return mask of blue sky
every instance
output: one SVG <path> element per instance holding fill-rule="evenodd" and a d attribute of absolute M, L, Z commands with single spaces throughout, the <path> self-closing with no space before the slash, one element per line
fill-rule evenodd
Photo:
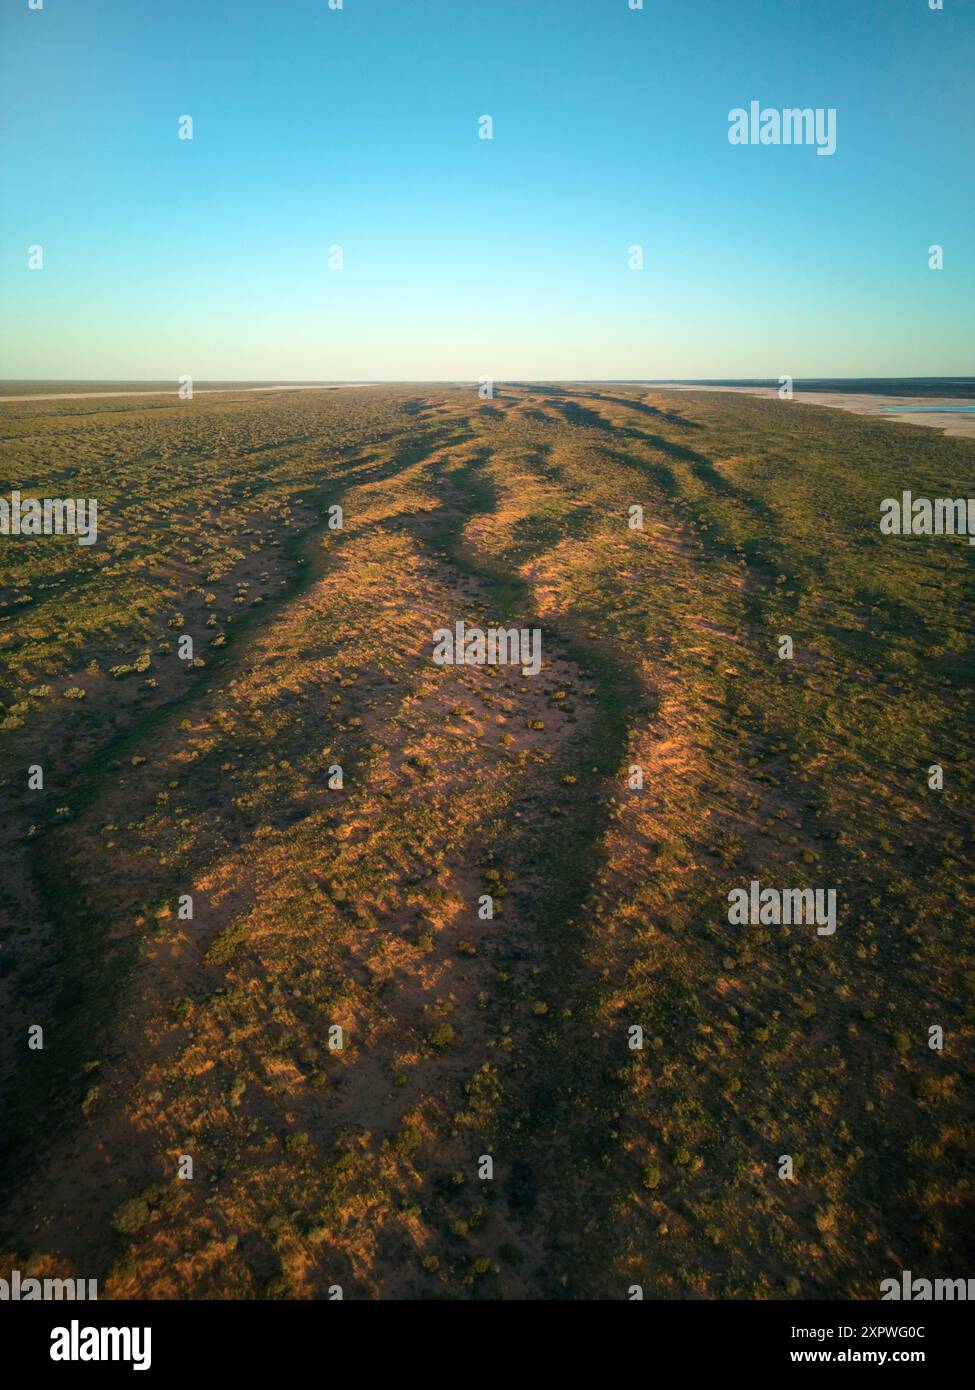
<path fill-rule="evenodd" d="M 932 13 L 926 0 L 654 0 L 633 13 L 625 0 L 346 0 L 338 13 L 323 0 L 48 0 L 35 12 L 22 0 L 0 0 L 0 308 L 0 376 L 21 378 L 426 379 L 975 374 L 975 116 L 969 90 L 975 62 L 975 13 L 966 0 Z M 730 145 L 728 112 L 755 99 L 767 107 L 836 107 L 837 153 L 827 158 L 808 147 Z M 28 270 L 27 246 L 44 246 L 44 270 Z M 944 245 L 945 270 L 928 269 L 930 244 Z M 630 245 L 644 246 L 645 270 L 627 269 Z M 477 118 L 493 117 L 494 140 L 477 139 Z M 344 269 L 328 270 L 328 246 L 342 245 Z M 194 140 L 177 139 L 179 116 L 193 117 Z"/>

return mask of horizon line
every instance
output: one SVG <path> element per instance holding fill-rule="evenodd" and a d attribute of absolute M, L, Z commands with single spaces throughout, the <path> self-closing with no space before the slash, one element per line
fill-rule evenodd
<path fill-rule="evenodd" d="M 546 385 L 559 382 L 645 384 L 661 385 L 674 384 L 715 384 L 731 382 L 754 383 L 779 383 L 781 376 L 661 377 L 657 378 L 613 376 L 597 378 L 564 375 L 556 377 L 497 376 L 489 379 L 506 384 Z M 199 376 L 192 380 L 232 384 L 263 385 L 412 385 L 419 384 L 444 385 L 461 383 L 477 385 L 483 378 L 452 377 L 446 378 L 399 377 L 393 378 L 271 378 Z M 178 383 L 178 379 L 161 376 L 150 377 L 80 376 L 52 377 L 0 377 L 0 385 L 45 384 L 117 384 L 156 384 L 173 380 Z M 880 375 L 817 374 L 792 376 L 791 381 L 956 381 L 975 382 L 975 375 L 959 374 L 942 374 L 934 375 L 885 373 Z"/>

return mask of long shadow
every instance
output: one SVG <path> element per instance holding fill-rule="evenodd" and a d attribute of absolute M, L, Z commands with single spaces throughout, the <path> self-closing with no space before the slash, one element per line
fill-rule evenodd
<path fill-rule="evenodd" d="M 631 398 L 613 396 L 596 392 L 590 392 L 590 397 L 595 400 L 617 405 L 655 418 L 664 420 L 680 427 L 695 430 L 704 428 L 700 423 L 690 420 L 675 411 L 667 411 L 651 405 L 647 402 Z"/>
<path fill-rule="evenodd" d="M 587 1204 L 586 1174 L 600 1164 L 621 1094 L 618 1063 L 597 1033 L 598 985 L 585 958 L 590 935 L 586 910 L 603 860 L 602 839 L 610 818 L 601 796 L 573 799 L 571 814 L 541 822 L 541 828 L 511 823 L 506 829 L 506 850 L 544 875 L 545 891 L 520 905 L 544 951 L 545 970 L 539 982 L 560 1005 L 546 1041 L 528 1061 L 505 1118 L 511 1174 L 505 1192 L 512 1214 L 528 1219 L 535 1208 L 558 1211 L 565 1224 L 546 1240 L 563 1271 L 562 1246 L 575 1258 L 566 1286 L 551 1277 L 547 1295 L 555 1299 L 585 1297 L 599 1263 L 593 1248 L 598 1232 L 587 1227 L 594 1213 Z M 543 647 L 568 657 L 590 676 L 596 691 L 595 726 L 586 747 L 586 761 L 603 779 L 615 774 L 623 759 L 633 716 L 649 712 L 646 693 L 606 647 L 580 637 L 569 624 L 537 622 L 530 585 L 499 563 L 475 555 L 463 540 L 469 519 L 496 511 L 497 497 L 484 469 L 491 452 L 485 449 L 452 475 L 451 507 L 434 520 L 429 543 L 462 573 L 475 577 L 491 597 L 501 621 L 542 627 Z M 610 1238 L 607 1212 L 598 1212 L 599 1240 L 608 1251 Z M 571 1154 L 569 1171 L 553 1151 L 553 1135 Z"/>
<path fill-rule="evenodd" d="M 80 1103 L 90 1080 L 81 1074 L 81 1060 L 106 1053 L 125 984 L 138 953 L 137 939 L 109 940 L 109 925 L 90 901 L 85 882 L 75 879 L 68 856 L 62 854 L 58 829 L 54 827 L 37 835 L 29 850 L 29 863 L 39 903 L 57 946 L 57 957 L 35 964 L 28 979 L 54 981 L 54 997 L 39 1004 L 39 1013 L 58 1046 L 27 1053 L 8 1088 L 0 1134 L 0 1152 L 10 1175 L 34 1173 L 46 1148 L 78 1121 Z M 173 720 L 187 706 L 219 691 L 253 631 L 304 594 L 318 579 L 326 562 L 317 541 L 325 533 L 327 508 L 358 484 L 396 475 L 434 449 L 468 441 L 470 436 L 447 425 L 407 440 L 387 462 L 358 461 L 359 443 L 343 451 L 352 456 L 343 472 L 314 487 L 296 492 L 294 500 L 309 504 L 321 519 L 287 539 L 284 549 L 291 568 L 279 594 L 237 619 L 225 645 L 176 696 L 115 732 L 91 754 L 72 788 L 73 820 L 94 804 L 122 763 Z M 23 1234 L 17 1216 L 14 1178 L 7 1181 L 3 1230 Z M 92 962 L 100 962 L 97 999 L 91 996 Z M 397 429 L 384 436 L 387 443 L 404 433 Z"/>
<path fill-rule="evenodd" d="M 695 476 L 716 496 L 735 501 L 756 517 L 764 521 L 774 521 L 776 515 L 773 509 L 751 493 L 733 483 L 719 472 L 712 459 L 696 450 L 662 436 L 617 426 L 598 412 L 583 406 L 574 400 L 552 401 L 571 424 L 602 430 L 614 436 L 637 440 L 678 461 L 688 464 Z"/>

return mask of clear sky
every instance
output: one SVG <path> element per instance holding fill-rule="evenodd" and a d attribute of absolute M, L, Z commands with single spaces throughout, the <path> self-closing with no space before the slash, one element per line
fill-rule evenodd
<path fill-rule="evenodd" d="M 932 13 L 927 0 L 647 0 L 638 12 L 625 0 L 349 0 L 336 12 L 323 0 L 50 0 L 0 0 L 0 305 L 3 317 L 0 376 L 22 378 L 427 379 L 975 374 L 975 5 L 953 0 Z M 836 108 L 837 153 L 819 157 L 814 146 L 730 145 L 728 112 L 755 99 L 765 107 Z M 643 245 L 645 270 L 628 270 L 628 248 Z M 930 244 L 944 246 L 944 270 L 928 269 Z M 43 245 L 44 269 L 28 270 L 30 245 Z M 478 139 L 479 116 L 493 117 L 494 140 Z M 180 116 L 193 116 L 193 141 L 178 139 Z M 329 246 L 343 247 L 344 269 L 329 270 Z"/>

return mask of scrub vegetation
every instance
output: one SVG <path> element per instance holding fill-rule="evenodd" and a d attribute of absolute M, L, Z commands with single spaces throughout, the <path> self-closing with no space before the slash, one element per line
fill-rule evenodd
<path fill-rule="evenodd" d="M 964 537 L 882 537 L 879 504 L 887 496 L 975 496 L 975 444 L 921 429 L 779 400 L 633 387 L 506 385 L 489 401 L 458 385 L 0 404 L 5 476 L 25 495 L 98 498 L 99 538 L 90 548 L 69 537 L 0 537 L 0 1065 L 5 1206 L 0 1223 L 0 1265 L 41 1275 L 96 1277 L 108 1297 L 345 1298 L 625 1298 L 634 1284 L 649 1298 L 876 1298 L 887 1276 L 964 1277 L 972 1271 L 973 552 Z M 460 621 L 542 629 L 542 671 L 432 663 L 433 631 Z M 728 924 L 728 892 L 751 883 L 836 888 L 838 929 Z"/>

